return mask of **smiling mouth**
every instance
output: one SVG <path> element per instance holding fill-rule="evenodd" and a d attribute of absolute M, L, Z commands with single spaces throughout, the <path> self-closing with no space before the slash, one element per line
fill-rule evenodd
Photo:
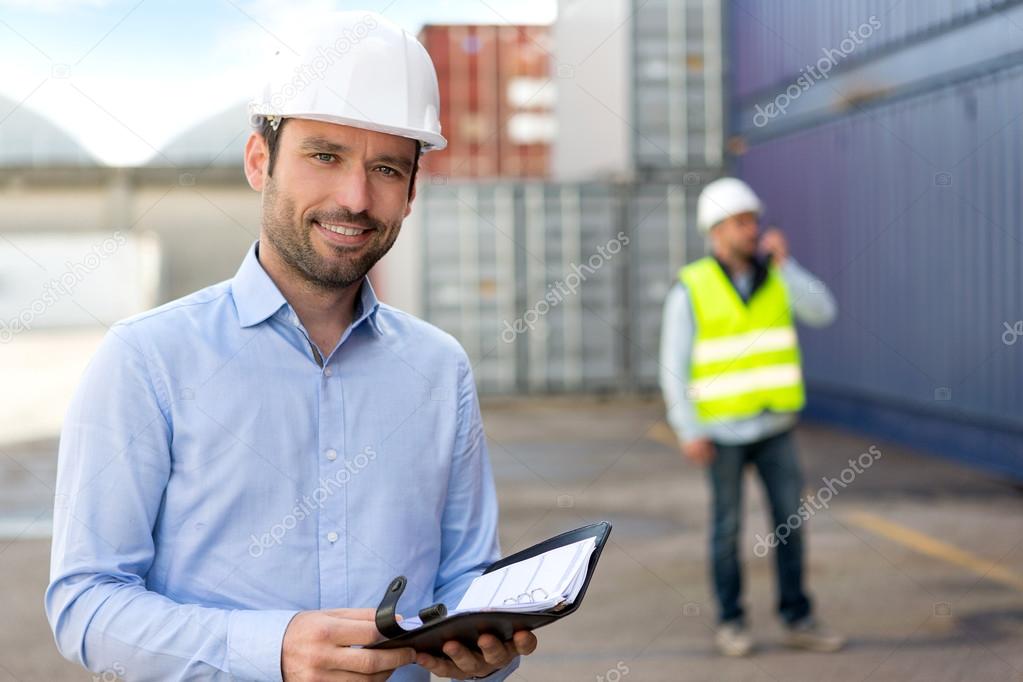
<path fill-rule="evenodd" d="M 343 225 L 324 223 L 316 221 L 316 224 L 322 228 L 333 233 L 345 236 L 353 237 L 362 235 L 365 232 L 371 231 L 373 228 L 365 228 Z"/>

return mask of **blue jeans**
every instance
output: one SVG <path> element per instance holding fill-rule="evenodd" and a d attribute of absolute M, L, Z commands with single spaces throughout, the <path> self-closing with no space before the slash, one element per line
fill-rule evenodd
<path fill-rule="evenodd" d="M 716 454 L 708 469 L 712 490 L 713 529 L 711 543 L 713 583 L 718 601 L 720 622 L 743 622 L 744 612 L 741 603 L 742 580 L 738 544 L 741 523 L 743 470 L 748 463 L 755 465 L 770 503 L 772 521 L 771 532 L 785 525 L 790 533 L 775 548 L 778 600 L 778 611 L 784 623 L 793 624 L 811 613 L 811 603 L 803 588 L 803 542 L 802 521 L 795 527 L 785 521 L 793 514 L 798 514 L 803 481 L 791 430 L 756 442 L 740 445 L 715 444 Z"/>

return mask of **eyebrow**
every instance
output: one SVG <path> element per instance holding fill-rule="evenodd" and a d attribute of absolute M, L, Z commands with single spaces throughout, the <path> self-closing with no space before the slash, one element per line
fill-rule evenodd
<path fill-rule="evenodd" d="M 351 147 L 334 142 L 322 137 L 317 136 L 304 138 L 300 144 L 301 150 L 342 155 L 351 151 Z M 388 154 L 382 154 L 373 157 L 372 162 L 390 164 L 398 167 L 406 173 L 410 172 L 414 161 L 410 158 Z"/>

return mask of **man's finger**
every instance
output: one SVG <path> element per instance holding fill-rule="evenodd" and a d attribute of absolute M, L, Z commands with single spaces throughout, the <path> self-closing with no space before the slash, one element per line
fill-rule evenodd
<path fill-rule="evenodd" d="M 532 632 L 526 631 L 519 631 L 514 633 L 513 640 L 516 649 L 519 655 L 529 655 L 534 652 L 538 645 L 538 641 L 536 637 Z"/>
<path fill-rule="evenodd" d="M 384 672 L 388 672 L 402 666 L 414 663 L 416 659 L 416 652 L 409 647 L 395 649 L 383 650 L 343 648 L 339 649 L 332 665 L 335 669 L 360 673 L 368 675 Z"/>
<path fill-rule="evenodd" d="M 325 621 L 328 640 L 339 646 L 345 646 L 358 645 L 362 646 L 369 645 L 381 640 L 382 636 L 374 623 L 363 620 L 354 620 L 338 618 L 337 619 Z"/>
<path fill-rule="evenodd" d="M 502 667 L 508 663 L 514 655 L 513 651 L 495 636 L 489 634 L 485 634 L 480 636 L 477 643 L 481 650 L 485 661 L 492 666 Z"/>
<path fill-rule="evenodd" d="M 433 676 L 444 678 L 457 678 L 465 675 L 465 672 L 460 670 L 449 660 L 433 656 L 423 653 L 418 653 L 416 659 L 416 663 L 430 672 Z"/>
<path fill-rule="evenodd" d="M 375 621 L 376 610 L 372 608 L 335 608 L 322 610 L 321 613 L 334 617 L 355 620 Z"/>
<path fill-rule="evenodd" d="M 443 644 L 443 651 L 459 669 L 467 673 L 476 673 L 485 665 L 481 657 L 471 651 L 466 647 L 456 641 L 452 640 Z"/>

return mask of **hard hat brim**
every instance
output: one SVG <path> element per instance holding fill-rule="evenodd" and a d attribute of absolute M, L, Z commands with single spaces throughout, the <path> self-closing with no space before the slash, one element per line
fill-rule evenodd
<path fill-rule="evenodd" d="M 407 138 L 419 141 L 421 145 L 420 152 L 439 151 L 447 147 L 447 141 L 442 135 L 429 131 L 386 125 L 364 121 L 359 119 L 334 116 L 317 113 L 288 113 L 280 118 L 298 118 L 348 126 Z M 281 116 L 278 114 L 260 112 L 257 107 L 252 107 L 251 117 L 261 117 L 271 115 Z"/>

